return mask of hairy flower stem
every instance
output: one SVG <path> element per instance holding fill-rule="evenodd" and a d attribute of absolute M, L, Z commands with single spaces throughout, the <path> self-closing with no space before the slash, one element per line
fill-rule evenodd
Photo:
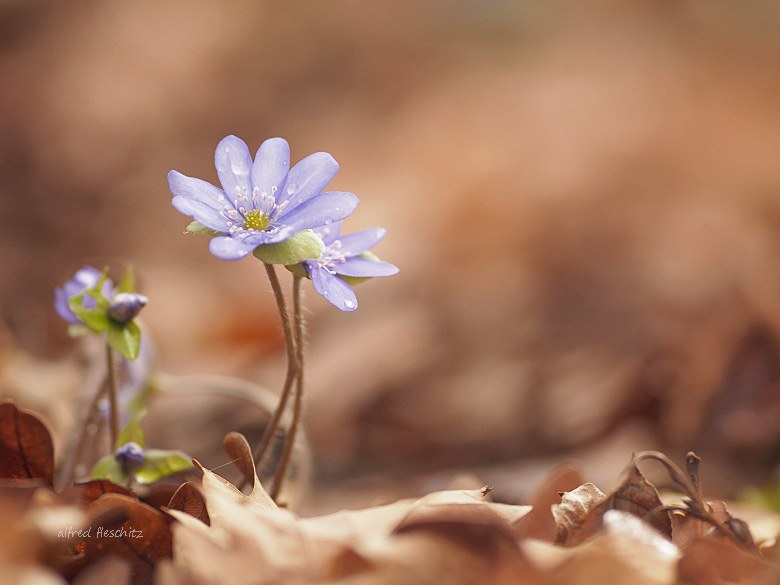
<path fill-rule="evenodd" d="M 85 415 L 81 424 L 78 428 L 78 435 L 63 467 L 58 487 L 63 488 L 69 486 L 74 482 L 76 470 L 84 455 L 84 451 L 87 444 L 88 431 L 94 423 L 98 409 L 98 405 L 107 387 L 107 376 L 103 376 L 101 379 L 93 398 L 86 410 Z"/>
<path fill-rule="evenodd" d="M 275 476 L 270 495 L 277 502 L 283 485 L 295 446 L 296 437 L 302 414 L 304 365 L 304 335 L 305 331 L 302 307 L 302 292 L 301 283 L 302 277 L 295 275 L 293 282 L 293 297 L 296 355 L 298 371 L 296 381 L 292 420 L 289 429 L 284 449 L 277 472 Z"/>
<path fill-rule="evenodd" d="M 114 449 L 118 446 L 116 444 L 119 433 L 119 418 L 117 394 L 117 376 L 113 348 L 106 342 L 107 379 L 108 381 L 108 393 L 110 408 L 109 419 L 110 449 L 109 453 L 113 453 Z"/>
<path fill-rule="evenodd" d="M 279 403 L 265 430 L 261 440 L 254 454 L 255 465 L 259 469 L 268 451 L 285 410 L 299 370 L 295 340 L 293 335 L 291 321 L 285 298 L 282 291 L 279 279 L 272 264 L 264 263 L 280 313 L 287 354 L 287 372 Z"/>

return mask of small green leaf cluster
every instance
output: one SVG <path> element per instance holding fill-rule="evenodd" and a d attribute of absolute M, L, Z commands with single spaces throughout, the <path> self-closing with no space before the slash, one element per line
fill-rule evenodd
<path fill-rule="evenodd" d="M 128 483 L 132 480 L 137 483 L 146 485 L 151 484 L 167 476 L 189 468 L 193 466 L 190 458 L 179 450 L 145 449 L 145 435 L 141 426 L 141 422 L 146 413 L 145 408 L 137 411 L 125 427 L 117 439 L 114 453 L 100 459 L 92 469 L 91 479 L 107 479 L 118 484 Z M 142 450 L 141 460 L 134 465 L 129 465 L 121 455 L 122 448 L 133 444 Z"/>
<path fill-rule="evenodd" d="M 112 299 L 108 299 L 102 292 L 103 286 L 108 277 L 105 269 L 94 287 L 85 289 L 83 293 L 69 299 L 68 304 L 71 311 L 80 319 L 83 324 L 71 325 L 69 331 L 72 336 L 78 336 L 88 334 L 101 334 L 105 332 L 108 344 L 126 358 L 132 360 L 138 357 L 140 347 L 141 333 L 139 326 L 134 321 L 135 315 L 146 302 L 146 298 L 135 292 L 135 280 L 131 268 L 127 267 Z M 123 293 L 129 293 L 137 306 L 131 318 L 121 321 L 113 317 L 116 306 L 112 302 Z M 87 296 L 95 301 L 95 307 L 84 307 L 84 301 Z"/>

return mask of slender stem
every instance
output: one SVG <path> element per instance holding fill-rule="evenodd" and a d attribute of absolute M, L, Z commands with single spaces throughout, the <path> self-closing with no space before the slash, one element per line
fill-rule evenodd
<path fill-rule="evenodd" d="M 293 282 L 293 296 L 297 369 L 298 367 L 293 410 L 293 415 L 285 446 L 270 494 L 273 499 L 277 501 L 287 474 L 287 470 L 290 463 L 295 446 L 297 431 L 301 421 L 303 398 L 304 361 L 304 335 L 305 331 L 302 307 L 302 300 L 301 277 L 295 274 Z"/>
<path fill-rule="evenodd" d="M 279 403 L 271 419 L 267 425 L 260 443 L 254 453 L 255 466 L 259 469 L 264 458 L 267 454 L 272 441 L 286 408 L 298 371 L 296 350 L 289 313 L 279 280 L 273 265 L 264 263 L 280 313 L 285 341 L 287 357 L 287 372 Z"/>
<path fill-rule="evenodd" d="M 60 488 L 68 486 L 74 482 L 76 469 L 84 454 L 84 450 L 87 443 L 88 430 L 92 425 L 98 411 L 98 406 L 99 402 L 106 390 L 108 381 L 107 376 L 103 376 L 89 405 L 79 429 L 78 435 L 63 470 Z"/>
<path fill-rule="evenodd" d="M 117 393 L 117 383 L 115 362 L 113 348 L 106 342 L 107 377 L 108 383 L 108 392 L 110 408 L 109 419 L 110 447 L 110 454 L 114 451 L 119 433 L 119 419 Z"/>

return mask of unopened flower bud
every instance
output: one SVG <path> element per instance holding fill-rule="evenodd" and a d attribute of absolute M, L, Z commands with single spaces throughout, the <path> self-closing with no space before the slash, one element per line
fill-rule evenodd
<path fill-rule="evenodd" d="M 124 470 L 128 472 L 131 472 L 141 466 L 144 462 L 144 451 L 136 442 L 128 442 L 117 449 L 114 455 L 115 459 L 119 462 Z"/>
<path fill-rule="evenodd" d="M 146 296 L 136 293 L 119 293 L 113 299 L 108 309 L 108 313 L 111 318 L 118 323 L 123 324 L 128 322 L 134 318 L 146 304 L 148 300 Z"/>

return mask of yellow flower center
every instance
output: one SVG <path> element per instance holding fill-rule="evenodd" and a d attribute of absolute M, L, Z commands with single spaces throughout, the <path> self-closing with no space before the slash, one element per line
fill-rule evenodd
<path fill-rule="evenodd" d="M 256 210 L 252 210 L 245 213 L 245 221 L 243 225 L 244 229 L 249 229 L 261 231 L 265 230 L 268 225 L 269 219 L 268 215 L 261 210 L 257 209 Z"/>

